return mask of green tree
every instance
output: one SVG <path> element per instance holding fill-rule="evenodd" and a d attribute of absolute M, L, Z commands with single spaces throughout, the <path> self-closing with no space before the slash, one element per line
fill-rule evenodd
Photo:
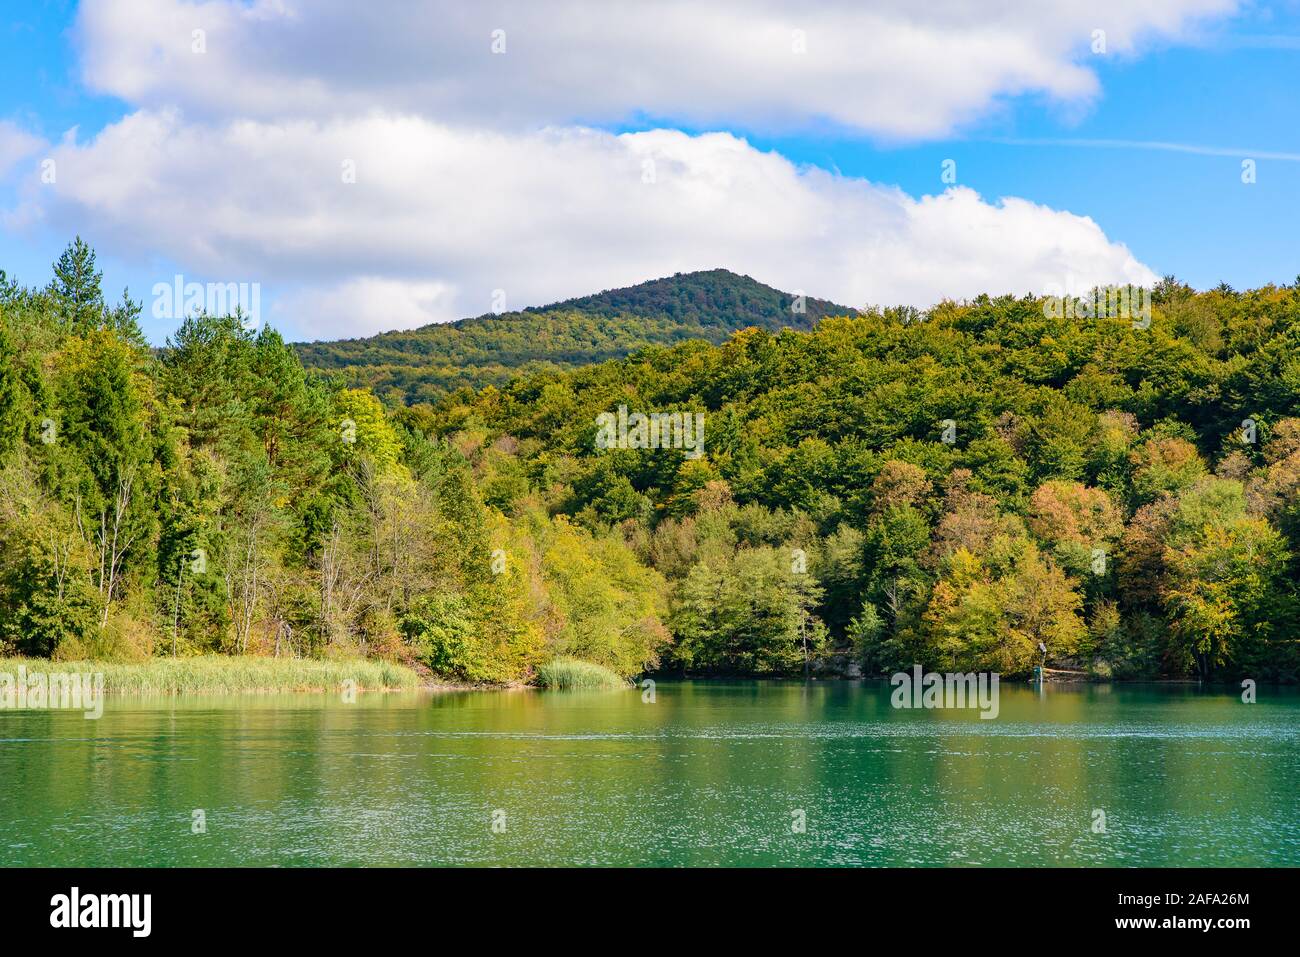
<path fill-rule="evenodd" d="M 104 319 L 104 299 L 102 289 L 102 273 L 96 269 L 96 253 L 78 236 L 67 246 L 54 265 L 54 279 L 53 290 L 65 328 L 74 335 L 84 335 L 100 326 Z"/>
<path fill-rule="evenodd" d="M 727 559 L 696 565 L 681 585 L 669 622 L 677 642 L 672 653 L 677 663 L 686 670 L 707 670 L 752 674 L 794 674 L 822 652 L 826 638 L 825 626 L 812 614 L 822 593 L 810 574 L 793 572 L 788 553 L 768 547 L 739 550 Z"/>
<path fill-rule="evenodd" d="M 26 391 L 23 386 L 18 365 L 18 355 L 4 322 L 0 318 L 0 463 L 14 449 L 23 434 L 25 414 L 24 401 Z"/>
<path fill-rule="evenodd" d="M 1182 665 L 1191 666 L 1204 678 L 1230 662 L 1240 662 L 1251 645 L 1267 641 L 1277 624 L 1286 620 L 1289 596 L 1285 576 L 1290 555 L 1284 537 L 1263 518 L 1247 514 L 1244 490 L 1239 482 L 1208 480 L 1184 495 L 1170 523 L 1164 554 L 1165 575 L 1159 593 L 1170 622 L 1173 655 Z"/>

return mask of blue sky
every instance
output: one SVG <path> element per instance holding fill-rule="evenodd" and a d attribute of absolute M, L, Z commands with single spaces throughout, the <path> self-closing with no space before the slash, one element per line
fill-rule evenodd
<path fill-rule="evenodd" d="M 1025 38 L 995 23 L 983 42 L 1046 46 L 1061 63 L 1096 78 L 1091 93 L 1050 88 L 1064 71 L 1047 63 L 1037 76 L 1007 80 L 978 62 L 954 66 L 951 84 L 989 87 L 967 100 L 914 64 L 875 75 L 843 55 L 803 97 L 797 84 L 754 91 L 743 75 L 729 88 L 725 73 L 745 70 L 740 40 L 718 39 L 717 70 L 689 82 L 652 72 L 663 57 L 653 44 L 612 52 L 602 71 L 639 71 L 640 80 L 601 96 L 586 76 L 552 82 L 548 56 L 573 60 L 554 24 L 578 7 L 562 3 L 549 22 L 519 23 L 498 12 L 515 46 L 496 60 L 465 53 L 486 46 L 490 18 L 464 28 L 466 41 L 392 67 L 385 44 L 406 43 L 376 20 L 350 28 L 345 7 L 333 21 L 304 15 L 267 26 L 256 5 L 142 0 L 116 6 L 19 0 L 0 11 L 0 267 L 24 282 L 43 285 L 58 251 L 78 230 L 96 245 L 113 297 L 125 285 L 146 302 L 146 332 L 160 342 L 176 322 L 150 315 L 151 288 L 178 272 L 201 282 L 259 281 L 264 315 L 295 338 L 330 338 L 483 313 L 499 288 L 514 308 L 688 268 L 726 265 L 778 285 L 857 304 L 970 295 L 983 283 L 1025 293 L 1061 274 L 1115 280 L 1170 272 L 1198 287 L 1292 282 L 1300 271 L 1293 225 L 1300 213 L 1300 16 L 1296 4 L 1197 4 L 1179 21 L 1176 0 L 1159 3 L 1151 24 L 1124 25 L 1105 55 L 1090 51 L 1086 11 L 1063 40 L 1046 21 Z M 979 194 L 924 208 L 920 198 L 943 195 L 942 163 L 955 159 L 957 185 Z M 332 171 L 355 150 L 364 157 L 361 189 L 336 190 Z M 502 83 L 490 102 L 444 89 L 463 75 Z M 64 172 L 51 190 L 32 185 L 41 157 L 58 155 Z M 375 60 L 349 77 L 332 64 L 363 42 Z M 278 56 L 273 73 L 245 82 L 259 41 Z M 833 16 L 808 29 L 808 58 L 829 47 Z M 209 50 L 186 62 L 191 24 L 202 24 Z M 1008 196 L 1043 209 L 1014 214 L 998 204 Z M 603 182 L 606 170 L 629 166 L 643 175 Z M 1071 234 L 1054 260 L 1045 253 L 1059 230 Z M 448 12 L 435 2 L 426 11 L 434 28 Z M 1241 182 L 1245 159 L 1256 162 L 1256 182 Z M 321 170 L 331 186 L 300 192 Z M 782 31 L 799 16 L 772 9 Z M 999 244 L 1015 246 L 1015 255 L 997 259 Z M 719 16 L 745 16 L 721 3 Z M 891 6 L 888 22 L 909 16 Z"/>

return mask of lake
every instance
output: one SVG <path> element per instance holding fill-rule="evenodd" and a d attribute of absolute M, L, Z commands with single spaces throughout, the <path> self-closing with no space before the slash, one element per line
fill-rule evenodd
<path fill-rule="evenodd" d="M 1300 865 L 1300 694 L 1261 687 L 1258 704 L 1244 705 L 1236 693 L 1181 686 L 1002 686 L 999 717 L 982 721 L 976 711 L 895 710 L 885 682 L 659 682 L 651 703 L 639 691 L 588 693 L 521 691 L 360 695 L 353 705 L 331 695 L 161 699 L 109 698 L 100 721 L 73 712 L 0 711 L 0 847 L 5 865 L 796 865 L 1150 865 Z"/>

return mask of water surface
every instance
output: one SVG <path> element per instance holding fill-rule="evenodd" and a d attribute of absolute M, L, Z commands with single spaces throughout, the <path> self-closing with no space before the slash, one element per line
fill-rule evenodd
<path fill-rule="evenodd" d="M 998 719 L 981 721 L 977 712 L 894 710 L 885 683 L 660 682 L 652 704 L 639 693 L 478 692 L 363 695 L 352 705 L 330 695 L 161 699 L 109 698 L 100 721 L 69 712 L 0 711 L 0 857 L 5 865 L 889 865 L 1298 865 L 1300 858 L 1300 694 L 1261 687 L 1258 704 L 1244 705 L 1235 694 L 1156 686 L 1003 687 Z M 195 809 L 205 816 L 206 834 L 192 834 Z M 1105 813 L 1105 833 L 1094 833 L 1095 810 Z M 807 831 L 792 828 L 801 810 Z"/>

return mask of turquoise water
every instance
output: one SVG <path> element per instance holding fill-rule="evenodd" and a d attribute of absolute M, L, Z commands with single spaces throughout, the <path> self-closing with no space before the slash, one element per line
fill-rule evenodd
<path fill-rule="evenodd" d="M 999 717 L 982 721 L 974 711 L 895 710 L 885 683 L 661 682 L 651 704 L 639 692 L 569 693 L 528 691 L 362 695 L 354 705 L 326 695 L 165 699 L 110 698 L 100 721 L 65 712 L 0 712 L 0 852 L 6 865 L 1122 865 L 1297 865 L 1300 856 L 1300 694 L 1263 688 L 1257 704 L 1245 705 L 1233 694 L 1154 686 L 1002 687 Z M 1094 831 L 1097 810 L 1105 814 L 1105 832 Z M 197 810 L 207 832 L 194 834 Z"/>

